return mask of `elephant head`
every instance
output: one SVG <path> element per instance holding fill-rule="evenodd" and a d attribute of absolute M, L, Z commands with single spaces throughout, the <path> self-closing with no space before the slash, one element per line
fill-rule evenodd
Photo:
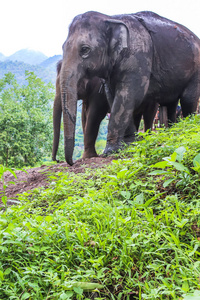
<path fill-rule="evenodd" d="M 106 79 L 109 77 L 117 60 L 120 60 L 120 56 L 124 49 L 128 49 L 129 35 L 128 28 L 123 22 L 96 12 L 89 12 L 75 17 L 75 18 L 70 26 L 68 36 L 63 46 L 63 61 L 60 75 L 61 93 L 64 129 L 65 157 L 66 161 L 71 165 L 73 164 L 72 158 L 75 140 L 76 109 L 77 105 L 79 86 L 84 79 L 88 79 L 97 76 Z"/>

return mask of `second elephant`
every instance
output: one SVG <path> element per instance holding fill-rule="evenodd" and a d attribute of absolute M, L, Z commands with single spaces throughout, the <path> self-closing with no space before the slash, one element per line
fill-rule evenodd
<path fill-rule="evenodd" d="M 82 125 L 84 137 L 84 149 L 83 158 L 89 158 L 97 156 L 95 145 L 101 121 L 105 118 L 106 114 L 110 112 L 110 106 L 108 103 L 104 87 L 101 78 L 95 77 L 89 80 L 81 82 L 79 85 L 77 98 L 83 100 L 82 109 Z M 151 129 L 156 112 L 159 106 L 153 101 L 146 104 L 145 109 L 141 110 L 137 115 L 134 115 L 132 120 L 125 132 L 124 139 L 124 143 L 129 143 L 134 142 L 135 134 L 138 130 L 142 115 L 143 114 L 145 131 L 148 129 Z M 57 68 L 56 91 L 54 102 L 53 113 L 53 126 L 54 132 L 53 143 L 52 158 L 55 162 L 59 143 L 60 133 L 60 128 L 62 111 L 61 98 L 60 77 L 60 73 L 62 65 L 62 60 L 58 62 Z"/>

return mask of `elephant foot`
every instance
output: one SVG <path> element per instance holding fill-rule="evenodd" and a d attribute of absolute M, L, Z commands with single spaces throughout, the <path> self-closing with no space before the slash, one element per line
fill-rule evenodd
<path fill-rule="evenodd" d="M 126 143 L 128 145 L 134 142 L 135 140 L 135 133 L 134 135 L 128 136 L 124 136 L 124 143 Z"/>
<path fill-rule="evenodd" d="M 95 157 L 99 157 L 98 156 L 96 152 L 84 152 L 82 157 L 83 159 Z"/>
<path fill-rule="evenodd" d="M 54 161 L 58 163 L 60 163 L 60 161 L 54 157 L 52 157 L 52 161 Z"/>
<path fill-rule="evenodd" d="M 107 143 L 106 147 L 103 153 L 104 156 L 107 156 L 112 154 L 115 153 L 119 152 L 123 147 L 124 149 L 125 143 L 121 142 L 116 144 L 111 144 Z"/>

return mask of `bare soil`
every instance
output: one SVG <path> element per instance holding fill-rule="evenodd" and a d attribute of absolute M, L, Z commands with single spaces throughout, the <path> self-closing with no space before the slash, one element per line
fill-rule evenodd
<path fill-rule="evenodd" d="M 6 189 L 6 195 L 8 198 L 8 205 L 14 204 L 17 199 L 17 195 L 25 192 L 30 191 L 35 188 L 42 187 L 48 187 L 49 183 L 48 179 L 48 175 L 62 171 L 65 172 L 84 173 L 86 168 L 101 168 L 109 163 L 113 160 L 113 156 L 105 157 L 100 156 L 88 159 L 80 159 L 75 162 L 73 166 L 69 166 L 66 162 L 61 162 L 55 165 L 49 166 L 43 165 L 40 167 L 32 168 L 25 171 L 27 172 L 21 171 L 16 171 L 17 179 L 9 172 L 4 173 L 4 178 L 5 182 L 8 186 Z M 0 196 L 3 190 L 3 186 L 1 181 L 0 184 Z M 0 207 L 2 206 L 1 195 L 0 197 Z M 9 184 L 9 182 L 14 182 L 14 184 Z"/>

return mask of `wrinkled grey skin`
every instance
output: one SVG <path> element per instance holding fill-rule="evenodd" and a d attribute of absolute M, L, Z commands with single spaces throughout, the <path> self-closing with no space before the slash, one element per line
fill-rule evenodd
<path fill-rule="evenodd" d="M 193 33 L 183 26 L 150 12 L 143 12 L 125 15 L 109 16 L 95 12 L 88 12 L 76 17 L 70 26 L 68 36 L 63 46 L 63 62 L 60 75 L 65 145 L 65 158 L 68 163 L 73 164 L 72 157 L 74 147 L 77 93 L 79 84 L 83 79 L 97 76 L 103 78 L 110 84 L 114 98 L 108 127 L 107 144 L 104 151 L 106 155 L 121 148 L 125 131 L 129 124 L 133 115 L 138 114 L 138 109 L 153 100 L 168 108 L 168 122 L 174 122 L 177 103 L 180 98 L 183 117 L 195 112 L 200 94 L 200 41 Z"/>
<path fill-rule="evenodd" d="M 101 121 L 105 118 L 106 114 L 110 112 L 110 107 L 107 100 L 108 95 L 105 92 L 105 88 L 102 84 L 102 80 L 97 77 L 95 77 L 83 83 L 80 87 L 79 85 L 78 98 L 83 100 L 82 105 L 82 125 L 84 137 L 84 149 L 83 158 L 89 158 L 97 156 L 95 145 Z M 62 110 L 61 100 L 60 77 L 60 72 L 62 64 L 62 61 L 59 61 L 57 68 L 56 91 L 54 102 L 53 115 L 53 124 L 54 134 L 53 143 L 52 158 L 55 162 L 57 153 L 60 135 L 60 129 Z M 142 115 L 143 114 L 145 130 L 152 128 L 153 121 L 158 107 L 153 101 L 150 104 L 145 106 L 145 111 L 143 111 L 134 117 L 134 120 L 132 120 L 125 132 L 124 139 L 124 143 L 128 144 L 134 141 L 135 136 L 135 132 L 138 131 L 139 126 Z M 111 97 L 109 101 L 112 101 Z"/>

